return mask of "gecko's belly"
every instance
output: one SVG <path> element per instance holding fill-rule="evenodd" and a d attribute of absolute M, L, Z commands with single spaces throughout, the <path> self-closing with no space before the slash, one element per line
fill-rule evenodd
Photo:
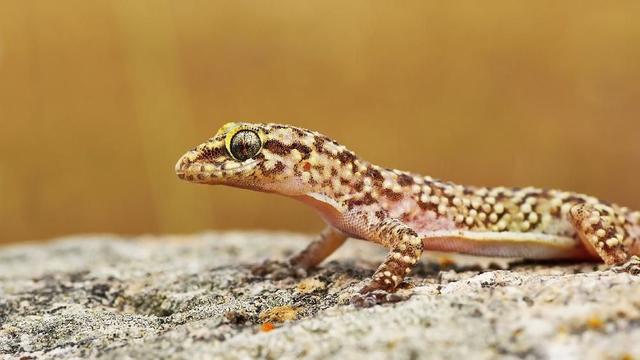
<path fill-rule="evenodd" d="M 570 237 L 566 237 L 536 233 L 498 232 L 478 232 L 459 230 L 449 230 L 432 232 L 423 236 L 424 250 L 455 252 L 474 255 L 504 257 L 521 257 L 531 259 L 589 259 L 593 258 L 582 245 L 580 241 Z"/>

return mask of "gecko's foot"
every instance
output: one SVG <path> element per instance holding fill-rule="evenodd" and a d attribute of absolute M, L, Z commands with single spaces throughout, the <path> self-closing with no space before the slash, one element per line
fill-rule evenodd
<path fill-rule="evenodd" d="M 356 294 L 351 297 L 350 302 L 353 305 L 360 308 L 365 307 L 370 307 L 381 304 L 394 303 L 406 300 L 409 296 L 399 294 L 395 292 L 392 292 L 392 289 L 386 289 L 376 282 L 372 282 L 364 287 Z"/>
<path fill-rule="evenodd" d="M 305 269 L 291 265 L 288 261 L 281 261 L 267 260 L 262 263 L 254 266 L 251 269 L 252 274 L 256 276 L 267 278 L 275 280 L 280 280 L 291 277 L 296 278 L 304 277 L 308 274 Z"/>
<path fill-rule="evenodd" d="M 640 257 L 633 255 L 635 256 L 631 256 L 627 262 L 618 266 L 613 267 L 612 270 L 615 272 L 625 272 L 629 273 L 633 275 L 640 275 Z"/>
<path fill-rule="evenodd" d="M 370 307 L 381 304 L 396 303 L 407 299 L 409 297 L 401 294 L 388 292 L 384 290 L 375 290 L 367 293 L 359 293 L 352 296 L 350 300 L 350 304 L 358 308 L 363 308 Z"/>

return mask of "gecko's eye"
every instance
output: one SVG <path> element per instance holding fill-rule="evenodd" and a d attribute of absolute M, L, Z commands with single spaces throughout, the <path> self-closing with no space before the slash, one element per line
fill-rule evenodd
<path fill-rule="evenodd" d="M 260 137 L 254 131 L 248 130 L 241 130 L 234 134 L 230 141 L 229 148 L 228 150 L 235 159 L 240 161 L 244 161 L 253 157 L 260 151 L 262 145 Z"/>

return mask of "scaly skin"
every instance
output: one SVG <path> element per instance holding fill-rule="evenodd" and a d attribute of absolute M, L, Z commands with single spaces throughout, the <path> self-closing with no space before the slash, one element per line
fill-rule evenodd
<path fill-rule="evenodd" d="M 521 257 L 532 259 L 578 259 L 601 260 L 608 264 L 624 263 L 631 255 L 640 255 L 640 214 L 614 204 L 604 203 L 591 196 L 562 191 L 531 188 L 491 188 L 462 186 L 403 171 L 376 166 L 362 159 L 330 138 L 313 131 L 286 125 L 270 124 L 228 123 L 221 128 L 214 137 L 185 154 L 176 165 L 176 173 L 181 179 L 204 184 L 220 184 L 283 195 L 297 199 L 315 208 L 327 223 L 327 227 L 316 241 L 290 260 L 291 265 L 306 269 L 316 266 L 350 237 L 371 241 L 389 248 L 389 254 L 360 294 L 375 296 L 379 302 L 381 291 L 393 292 L 419 259 L 423 250 L 451 251 L 476 255 Z M 361 297 L 355 297 L 357 303 L 368 303 Z"/>

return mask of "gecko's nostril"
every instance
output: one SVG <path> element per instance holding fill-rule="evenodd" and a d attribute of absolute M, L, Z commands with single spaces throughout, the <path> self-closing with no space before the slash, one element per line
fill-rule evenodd
<path fill-rule="evenodd" d="M 175 166 L 175 172 L 179 175 L 184 171 L 185 167 L 184 168 L 184 163 L 182 159 L 179 159 Z"/>
<path fill-rule="evenodd" d="M 175 171 L 177 175 L 181 178 L 184 178 L 184 174 L 187 170 L 191 164 L 191 162 L 187 155 L 183 155 L 178 161 L 175 166 Z"/>

